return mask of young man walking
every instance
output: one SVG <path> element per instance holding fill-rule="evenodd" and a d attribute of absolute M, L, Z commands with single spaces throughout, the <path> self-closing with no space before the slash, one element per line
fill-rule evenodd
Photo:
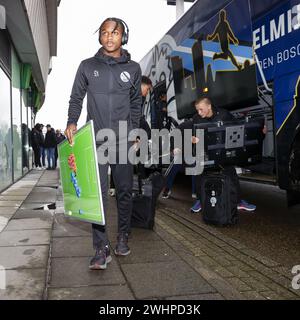
<path fill-rule="evenodd" d="M 121 47 L 127 43 L 129 30 L 125 22 L 117 18 L 108 18 L 101 25 L 99 29 L 99 41 L 102 46 L 94 57 L 82 61 L 78 69 L 74 83 L 69 104 L 68 121 L 65 134 L 71 144 L 73 140 L 73 134 L 77 129 L 76 125 L 81 112 L 83 100 L 87 92 L 87 120 L 94 120 L 97 149 L 101 147 L 105 141 L 96 137 L 101 129 L 111 129 L 116 134 L 117 144 L 116 162 L 109 161 L 104 164 L 99 164 L 99 169 L 104 213 L 107 214 L 108 191 L 108 166 L 110 166 L 115 184 L 117 197 L 118 219 L 118 234 L 115 255 L 127 256 L 130 252 L 128 244 L 128 234 L 130 227 L 130 223 L 132 207 L 132 190 L 133 166 L 128 161 L 124 164 L 120 163 L 120 150 L 127 153 L 130 146 L 126 137 L 119 132 L 119 121 L 127 121 L 128 131 L 138 128 L 141 115 L 141 70 L 139 65 L 130 59 L 130 54 Z M 96 251 L 95 255 L 90 263 L 90 269 L 106 269 L 107 263 L 111 261 L 109 242 L 105 226 L 93 224 L 93 245 Z"/>

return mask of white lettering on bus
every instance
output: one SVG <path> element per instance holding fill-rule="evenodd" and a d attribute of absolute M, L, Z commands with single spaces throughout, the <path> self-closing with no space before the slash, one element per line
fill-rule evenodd
<path fill-rule="evenodd" d="M 254 49 L 258 49 L 271 43 L 290 33 L 299 29 L 300 27 L 300 4 L 294 6 L 290 9 L 283 13 L 279 16 L 269 21 L 269 26 L 263 25 L 253 31 L 253 41 Z"/>

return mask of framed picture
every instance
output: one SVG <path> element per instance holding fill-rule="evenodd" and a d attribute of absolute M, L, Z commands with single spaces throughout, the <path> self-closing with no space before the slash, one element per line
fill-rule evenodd
<path fill-rule="evenodd" d="M 76 219 L 105 226 L 105 220 L 101 192 L 101 187 L 99 174 L 95 140 L 94 134 L 93 121 L 91 120 L 78 130 L 74 136 L 74 143 L 72 147 L 66 139 L 58 145 L 58 150 L 60 169 L 60 175 L 63 194 L 65 215 Z"/>

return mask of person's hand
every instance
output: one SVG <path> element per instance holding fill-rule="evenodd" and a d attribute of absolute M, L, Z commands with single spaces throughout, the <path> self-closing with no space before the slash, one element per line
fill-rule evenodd
<path fill-rule="evenodd" d="M 266 135 L 268 130 L 267 131 L 267 127 L 265 124 L 262 130 L 263 134 Z"/>
<path fill-rule="evenodd" d="M 210 35 L 207 36 L 207 41 L 210 41 L 212 38 L 212 36 Z"/>
<path fill-rule="evenodd" d="M 134 151 L 138 152 L 137 151 L 139 150 L 140 146 L 140 140 L 141 139 L 137 138 L 133 145 Z"/>
<path fill-rule="evenodd" d="M 64 133 L 65 133 L 65 135 L 68 140 L 70 145 L 73 146 L 74 142 L 73 140 L 73 136 L 76 132 L 77 130 L 77 126 L 74 124 L 69 124 L 66 129 Z"/>
<path fill-rule="evenodd" d="M 234 43 L 236 46 L 239 45 L 239 41 L 236 37 L 234 40 Z"/>
<path fill-rule="evenodd" d="M 173 153 L 175 155 L 177 155 L 181 153 L 181 149 L 179 148 L 174 148 Z"/>
<path fill-rule="evenodd" d="M 199 138 L 198 138 L 194 136 L 192 136 L 191 141 L 193 144 L 196 144 L 200 141 Z"/>

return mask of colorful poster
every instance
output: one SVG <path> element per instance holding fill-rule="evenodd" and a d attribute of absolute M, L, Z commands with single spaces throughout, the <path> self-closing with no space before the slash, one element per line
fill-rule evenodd
<path fill-rule="evenodd" d="M 97 157 L 93 125 L 93 121 L 89 121 L 88 123 L 78 130 L 74 136 L 74 143 L 72 147 L 67 140 L 58 145 L 59 160 L 60 166 L 60 175 L 63 193 L 65 215 L 80 220 L 101 225 L 105 225 L 105 220 L 102 200 Z"/>

